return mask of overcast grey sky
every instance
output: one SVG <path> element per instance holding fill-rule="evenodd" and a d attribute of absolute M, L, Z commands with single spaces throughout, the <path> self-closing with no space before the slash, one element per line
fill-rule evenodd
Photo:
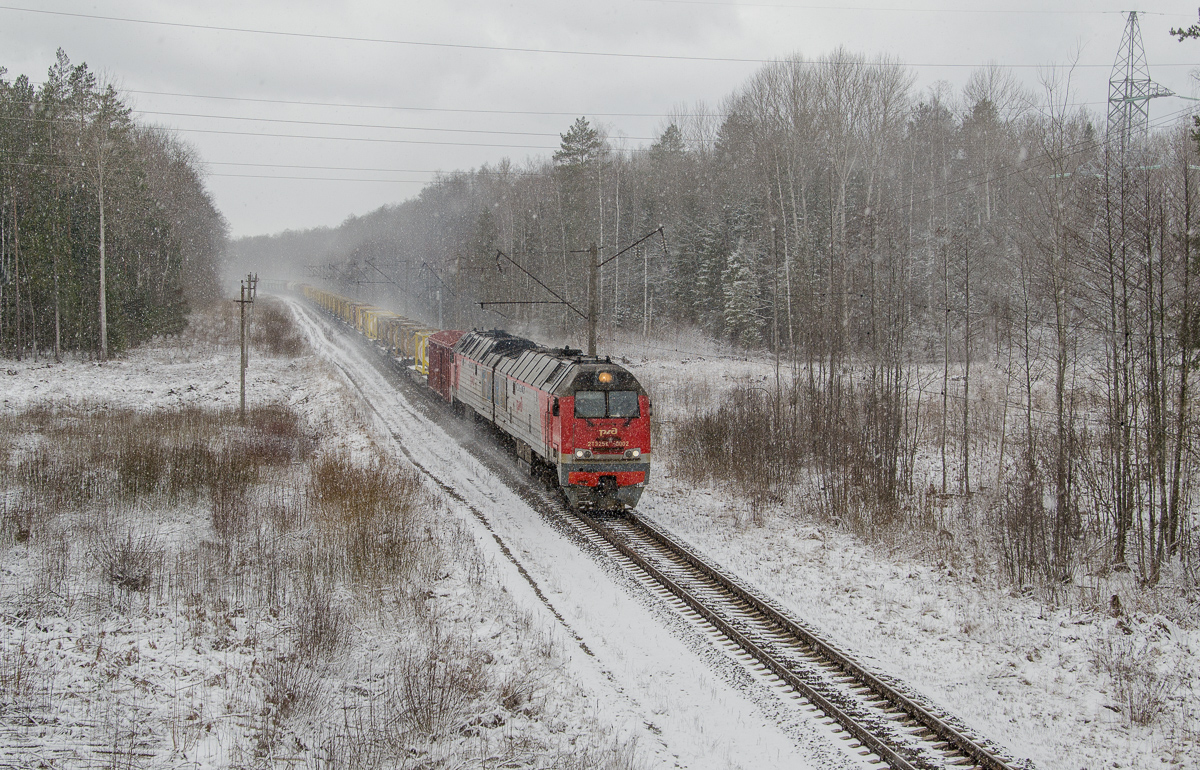
<path fill-rule="evenodd" d="M 1125 24 L 1127 5 L 1091 0 L 996 2 L 930 0 L 549 0 L 409 2 L 271 0 L 198 2 L 11 0 L 0 8 L 0 66 L 40 83 L 59 46 L 77 63 L 83 61 L 126 91 L 140 121 L 176 128 L 207 164 L 209 186 L 235 237 L 325 225 L 413 196 L 434 173 L 549 154 L 575 116 L 585 115 L 631 146 L 645 143 L 660 131 L 671 108 L 703 100 L 715 106 L 761 66 L 761 61 L 791 54 L 815 59 L 840 45 L 869 56 L 888 52 L 913 69 L 919 91 L 942 79 L 958 87 L 976 66 L 995 61 L 1035 88 L 1040 66 L 1078 62 L 1072 78 L 1075 98 L 1103 116 L 1108 79 Z M 1198 21 L 1194 4 L 1143 1 L 1137 8 L 1152 78 L 1182 95 L 1197 96 L 1192 71 L 1200 65 L 1200 41 L 1177 42 L 1166 30 Z M 1196 103 L 1172 97 L 1152 103 L 1152 122 L 1169 121 Z"/>

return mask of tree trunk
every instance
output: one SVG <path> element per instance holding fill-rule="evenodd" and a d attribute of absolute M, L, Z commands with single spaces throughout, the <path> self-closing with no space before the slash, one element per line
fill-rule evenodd
<path fill-rule="evenodd" d="M 106 304 L 106 249 L 104 183 L 103 160 L 102 155 L 98 161 L 99 175 L 98 193 L 99 213 L 99 303 L 100 361 L 107 361 L 108 357 L 107 323 Z"/>
<path fill-rule="evenodd" d="M 12 190 L 13 199 L 12 204 L 13 220 L 14 290 L 15 312 L 15 324 L 16 360 L 22 360 L 24 347 L 23 338 L 21 300 L 20 245 L 20 229 L 18 217 L 17 200 L 15 186 Z"/>
<path fill-rule="evenodd" d="M 964 245 L 964 364 L 962 447 L 962 492 L 966 497 L 971 494 L 969 470 L 970 466 L 970 401 L 969 394 L 971 359 L 971 318 L 970 295 L 970 263 L 969 240 L 965 236 Z"/>

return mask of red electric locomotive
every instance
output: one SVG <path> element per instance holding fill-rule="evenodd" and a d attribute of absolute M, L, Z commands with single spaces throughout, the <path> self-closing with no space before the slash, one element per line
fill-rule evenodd
<path fill-rule="evenodd" d="M 444 362 L 453 359 L 448 399 L 459 409 L 469 409 L 511 437 L 522 465 L 531 472 L 543 465 L 554 472 L 570 503 L 575 507 L 602 510 L 621 510 L 636 506 L 650 471 L 650 400 L 632 373 L 606 358 L 583 356 L 579 350 L 546 348 L 499 330 L 469 332 L 456 339 L 447 331 L 429 339 L 429 385 L 446 398 Z M 434 384 L 435 358 L 438 362 L 438 383 Z"/>

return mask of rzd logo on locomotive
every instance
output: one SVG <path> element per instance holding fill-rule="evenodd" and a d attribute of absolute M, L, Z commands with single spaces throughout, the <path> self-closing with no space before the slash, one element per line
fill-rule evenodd
<path fill-rule="evenodd" d="M 602 429 L 598 432 L 600 436 L 604 436 L 609 435 L 614 436 L 618 433 L 617 429 L 613 428 L 614 429 Z"/>

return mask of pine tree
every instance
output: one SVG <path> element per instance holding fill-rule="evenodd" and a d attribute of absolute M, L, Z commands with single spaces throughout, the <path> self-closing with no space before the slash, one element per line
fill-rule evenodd
<path fill-rule="evenodd" d="M 586 118 L 580 116 L 565 134 L 560 134 L 561 142 L 560 149 L 555 152 L 553 158 L 556 165 L 561 168 L 573 169 L 590 166 L 607 155 L 607 147 L 604 139 L 598 131 L 590 125 Z"/>
<path fill-rule="evenodd" d="M 737 246 L 729 256 L 728 265 L 722 277 L 724 301 L 724 321 L 727 329 L 734 340 L 743 345 L 750 346 L 758 344 L 761 340 L 760 319 L 758 315 L 758 287 L 752 267 L 754 261 L 748 245 L 744 240 L 739 240 Z"/>
<path fill-rule="evenodd" d="M 681 131 L 675 123 L 671 123 L 651 146 L 650 151 L 651 157 L 656 160 L 681 155 L 687 150 Z"/>

